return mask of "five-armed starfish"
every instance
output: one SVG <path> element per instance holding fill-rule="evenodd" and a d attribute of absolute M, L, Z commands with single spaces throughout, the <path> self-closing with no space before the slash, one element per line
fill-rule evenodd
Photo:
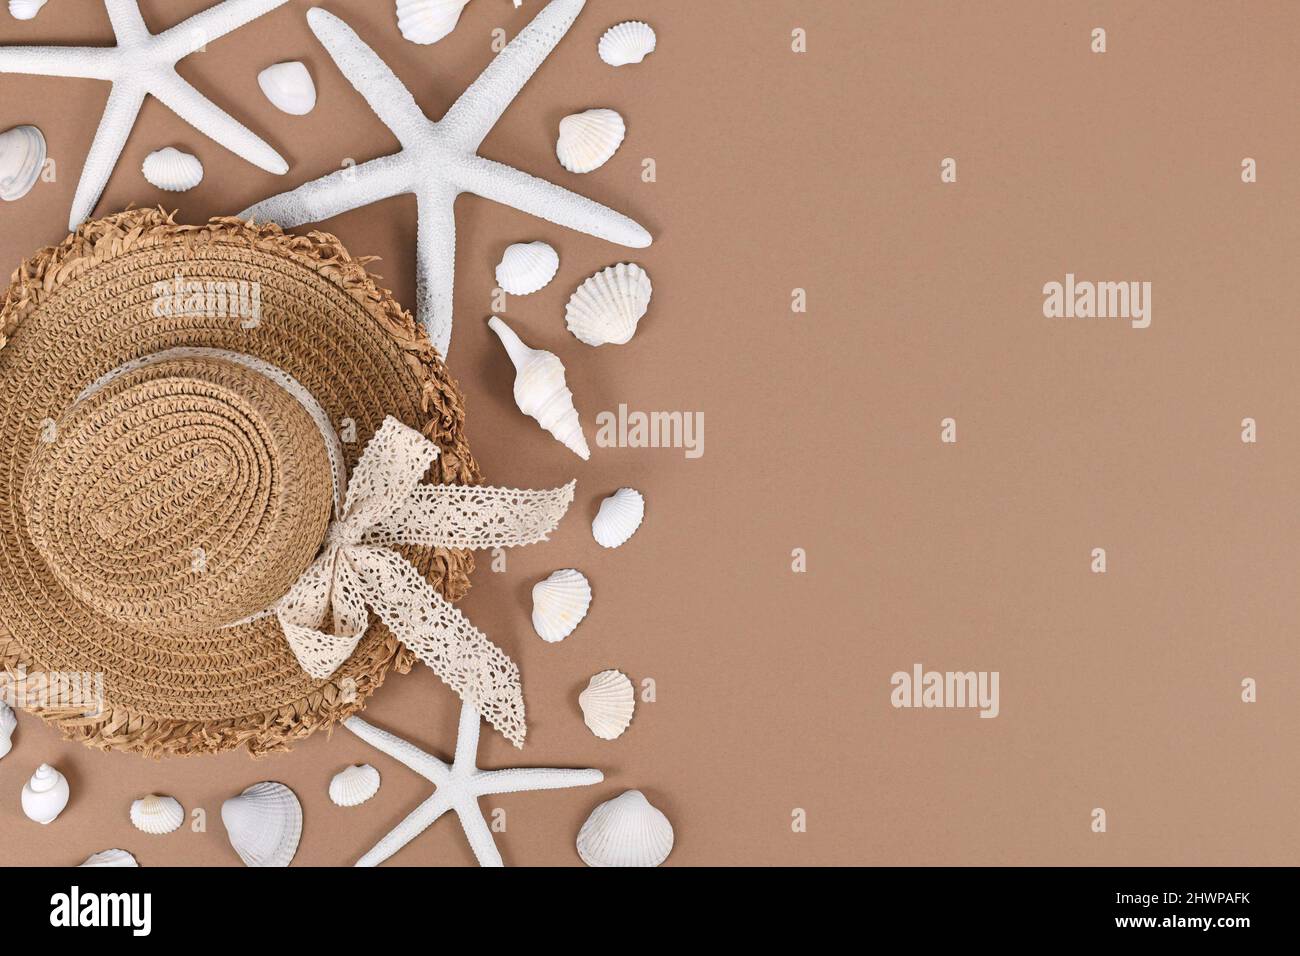
<path fill-rule="evenodd" d="M 469 703 L 463 703 L 461 709 L 455 755 L 451 766 L 407 742 L 356 717 L 347 718 L 342 724 L 366 742 L 414 770 L 436 785 L 435 793 L 416 808 L 395 828 L 357 862 L 356 866 L 375 866 L 392 856 L 449 810 L 455 812 L 479 863 L 483 866 L 503 866 L 488 824 L 478 805 L 478 797 L 498 794 L 593 785 L 604 780 L 602 772 L 592 769 L 515 768 L 491 771 L 479 770 L 475 765 L 480 729 L 480 715 Z"/>
<path fill-rule="evenodd" d="M 84 165 L 69 218 L 69 229 L 75 230 L 93 211 L 125 145 L 146 95 L 153 95 L 188 124 L 251 163 L 278 175 L 287 172 L 287 163 L 273 148 L 205 97 L 175 71 L 176 62 L 288 1 L 284 0 L 226 0 L 157 35 L 149 33 L 135 0 L 104 0 L 117 43 L 116 47 L 0 47 L 0 72 L 97 79 L 113 83 L 105 110 Z"/>
<path fill-rule="evenodd" d="M 316 7 L 308 12 L 309 25 L 341 71 L 400 142 L 401 151 L 334 173 L 254 205 L 239 215 L 290 228 L 319 221 L 400 194 L 415 193 L 418 204 L 416 316 L 444 358 L 451 338 L 455 243 L 454 202 L 461 193 L 470 192 L 570 228 L 633 248 L 650 246 L 650 233 L 632 220 L 600 204 L 514 168 L 477 156 L 477 149 L 512 101 L 571 26 L 587 0 L 553 0 L 492 62 L 438 123 L 430 121 L 388 66 L 342 20 Z"/>

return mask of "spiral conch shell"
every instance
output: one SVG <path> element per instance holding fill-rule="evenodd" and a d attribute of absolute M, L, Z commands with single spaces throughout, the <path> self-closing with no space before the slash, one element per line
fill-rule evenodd
<path fill-rule="evenodd" d="M 617 111 L 610 109 L 594 109 L 567 116 L 561 121 L 556 149 L 557 158 L 567 171 L 580 174 L 589 173 L 601 167 L 613 157 L 621 145 L 626 135 L 626 127 L 623 118 Z"/>
<path fill-rule="evenodd" d="M 583 713 L 585 723 L 594 735 L 605 740 L 615 740 L 626 731 L 633 717 L 635 706 L 635 693 L 631 680 L 618 670 L 607 670 L 593 676 L 590 680 L 588 686 L 579 696 L 579 705 Z"/>
<path fill-rule="evenodd" d="M 647 312 L 653 292 L 649 276 L 640 266 L 630 263 L 620 263 L 603 270 L 583 282 L 570 298 L 566 308 L 566 325 L 576 338 L 590 346 L 596 347 L 606 344 L 626 344 L 635 334 L 640 320 Z"/>
<path fill-rule="evenodd" d="M 296 853 L 302 830 L 302 810 L 298 799 L 288 787 L 276 782 L 262 782 L 225 801 L 221 810 L 221 816 L 232 846 L 246 865 L 252 867 L 287 867 Z"/>
<path fill-rule="evenodd" d="M 618 797 L 598 805 L 579 832 L 576 843 L 579 855 L 589 867 L 656 867 L 665 861 L 671 852 L 674 841 L 673 828 L 665 815 L 651 804 L 639 790 L 629 790 Z"/>
<path fill-rule="evenodd" d="M 180 828 L 185 818 L 184 808 L 174 797 L 151 794 L 132 802 L 130 813 L 131 822 L 138 829 L 145 833 L 159 835 L 170 833 Z"/>
<path fill-rule="evenodd" d="M 12 709 L 4 702 L 0 700 L 0 759 L 8 754 L 12 747 L 12 737 L 16 729 L 17 721 Z"/>
<path fill-rule="evenodd" d="M 29 819 L 46 826 L 58 817 L 69 801 L 70 792 L 67 780 L 58 770 L 47 764 L 41 764 L 23 789 L 21 796 L 21 805 L 24 813 Z"/>
<path fill-rule="evenodd" d="M 567 387 L 564 364 L 552 352 L 528 348 L 500 318 L 492 317 L 488 325 L 500 339 L 516 369 L 514 396 L 519 409 L 536 420 L 559 441 L 585 461 L 590 458 L 590 450 L 573 402 L 572 392 Z"/>
<path fill-rule="evenodd" d="M 533 587 L 532 625 L 540 638 L 551 644 L 561 641 L 571 634 L 586 616 L 592 600 L 592 591 L 589 583 L 582 573 L 573 569 L 563 569 L 555 572 Z"/>
<path fill-rule="evenodd" d="M 336 805 L 342 807 L 358 806 L 373 797 L 379 791 L 381 781 L 379 772 L 370 764 L 349 766 L 332 778 L 328 789 L 330 800 Z"/>

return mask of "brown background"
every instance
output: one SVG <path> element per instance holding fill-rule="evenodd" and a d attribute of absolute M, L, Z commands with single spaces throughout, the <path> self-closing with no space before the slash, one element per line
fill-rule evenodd
<path fill-rule="evenodd" d="M 551 543 L 512 554 L 506 575 L 481 566 L 463 610 L 521 663 L 531 724 L 524 754 L 485 732 L 481 765 L 599 766 L 608 776 L 600 788 L 484 800 L 509 811 L 502 851 L 508 864 L 577 864 L 572 837 L 595 802 L 639 786 L 676 824 L 673 864 L 1281 864 L 1296 863 L 1298 529 L 1295 292 L 1300 11 L 1292 3 L 956 3 L 760 0 L 595 0 L 488 139 L 482 152 L 584 192 L 647 224 L 656 245 L 632 254 L 469 196 L 458 204 L 457 322 L 449 362 L 468 396 L 472 445 L 491 482 L 540 486 L 579 477 L 578 503 Z M 296 864 L 350 864 L 428 793 L 426 782 L 341 731 L 256 763 L 241 754 L 156 763 L 69 746 L 24 714 L 12 753 L 0 763 L 0 859 L 9 864 L 70 864 L 111 845 L 132 849 L 144 864 L 237 864 L 217 816 L 221 800 L 256 780 L 281 779 L 301 796 L 307 817 Z M 98 211 L 161 201 L 197 221 L 397 147 L 306 29 L 307 0 L 297 0 L 181 63 L 181 73 L 275 145 L 292 164 L 286 178 L 261 174 L 148 101 Z M 561 250 L 561 274 L 542 294 L 511 301 L 507 317 L 530 343 L 561 354 L 591 438 L 598 410 L 703 410 L 707 452 L 600 449 L 583 465 L 513 408 L 509 364 L 486 328 L 493 266 L 507 242 L 540 238 Z M 0 263 L 58 240 L 107 91 L 97 82 L 0 76 L 0 129 L 30 121 L 45 131 L 60 177 L 1 209 Z M 429 48 L 402 40 L 389 2 L 327 0 L 396 71 L 436 117 L 489 61 L 491 28 L 517 33 L 540 3 L 474 0 L 451 37 Z M 631 345 L 589 350 L 564 330 L 563 301 L 586 274 L 629 257 L 653 275 L 654 304 Z M 920 661 L 928 668 L 1001 671 L 1002 715 L 891 709 L 889 675 Z M 1043 319 L 1041 287 L 1070 271 L 1084 279 L 1153 281 L 1153 326 Z M 416 207 L 407 196 L 327 222 L 410 303 Z M 425 669 L 388 683 L 366 712 L 371 721 L 445 755 L 452 745 L 456 699 Z M 658 697 L 613 744 L 592 738 L 575 700 L 589 675 L 608 666 L 657 681 Z M 531 585 L 553 568 L 581 567 L 597 592 L 590 618 L 563 645 L 543 645 L 528 625 Z M 552 155 L 560 117 L 598 105 L 626 116 L 629 139 L 610 164 L 585 178 L 564 173 Z M 111 42 L 100 3 L 55 0 L 30 24 L 0 16 L 0 42 Z M 587 528 L 601 496 L 626 483 L 646 492 L 648 520 L 624 549 L 601 552 Z M 286 58 L 308 62 L 321 98 L 308 118 L 280 115 L 259 93 L 256 71 Z M 129 800 L 152 790 L 209 811 L 209 831 L 148 838 L 127 822 Z M 72 805 L 47 829 L 21 817 L 18 791 L 38 762 L 55 762 L 71 779 Z M 208 175 L 193 193 L 165 197 L 138 174 L 145 154 L 170 143 L 198 154 Z M 654 24 L 660 48 L 641 66 L 610 70 L 594 54 L 602 30 L 633 16 Z M 380 797 L 356 810 L 333 808 L 324 793 L 335 770 L 368 760 L 384 774 Z M 458 825 L 444 819 L 393 860 L 404 865 L 473 862 Z M 143 0 L 148 24 L 158 30 L 207 5 L 207 0 Z M 959 444 L 940 445 L 939 421 L 957 418 Z M 940 185 L 939 161 L 958 158 L 958 184 Z M 1108 549 L 1109 574 L 1089 573 L 1091 548 Z M 1242 417 L 1259 420 L 1259 444 L 1239 442 Z M 1109 53 L 1089 52 L 1091 27 L 1108 29 Z M 1260 182 L 1240 183 L 1242 157 L 1257 158 Z M 790 314 L 792 288 L 808 289 L 809 313 Z M 1239 702 L 1244 676 L 1259 680 L 1259 703 Z M 1108 810 L 1109 833 L 1089 832 L 1092 807 Z M 807 548 L 808 574 L 790 573 L 791 548 Z M 658 183 L 639 181 L 642 158 L 658 161 Z M 808 53 L 789 51 L 795 26 L 808 30 Z M 791 833 L 792 808 L 808 811 L 808 833 Z"/>

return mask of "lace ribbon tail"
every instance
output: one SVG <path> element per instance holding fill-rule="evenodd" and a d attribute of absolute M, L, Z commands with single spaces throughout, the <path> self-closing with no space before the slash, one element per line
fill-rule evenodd
<path fill-rule="evenodd" d="M 401 505 L 366 534 L 364 543 L 381 546 L 408 545 L 477 550 L 528 545 L 544 541 L 558 525 L 573 501 L 576 482 L 572 481 L 562 487 L 548 490 L 529 490 L 451 485 L 419 485 Z"/>

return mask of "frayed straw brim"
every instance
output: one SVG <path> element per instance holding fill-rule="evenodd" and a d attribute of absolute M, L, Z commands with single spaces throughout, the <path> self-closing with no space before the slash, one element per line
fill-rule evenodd
<path fill-rule="evenodd" d="M 190 633 L 148 633 L 105 619 L 63 587 L 33 545 L 22 504 L 24 480 L 45 423 L 59 418 L 88 384 L 132 359 L 177 347 L 215 348 L 251 355 L 282 368 L 310 391 L 336 424 L 352 419 L 357 440 L 343 445 L 349 470 L 386 414 L 422 431 L 442 449 L 429 480 L 476 484 L 480 474 L 465 441 L 462 395 L 423 332 L 400 306 L 330 234 L 286 235 L 278 227 L 217 218 L 204 226 L 177 225 L 163 210 L 134 210 L 85 224 L 61 245 L 43 250 L 16 270 L 0 311 L 0 668 L 13 680 L 39 681 L 47 672 L 103 674 L 104 711 L 96 717 L 54 708 L 29 707 L 66 734 L 91 746 L 156 756 L 222 752 L 243 746 L 255 754 L 275 750 L 358 711 L 392 666 L 405 673 L 415 660 L 378 621 L 373 624 L 347 663 L 330 680 L 314 680 L 301 669 L 273 616 L 231 628 Z M 255 329 L 244 327 L 237 317 L 157 315 L 152 307 L 157 283 L 170 282 L 179 271 L 187 281 L 259 282 L 261 318 Z M 406 549 L 406 557 L 451 601 L 468 591 L 472 555 L 443 549 Z"/>

